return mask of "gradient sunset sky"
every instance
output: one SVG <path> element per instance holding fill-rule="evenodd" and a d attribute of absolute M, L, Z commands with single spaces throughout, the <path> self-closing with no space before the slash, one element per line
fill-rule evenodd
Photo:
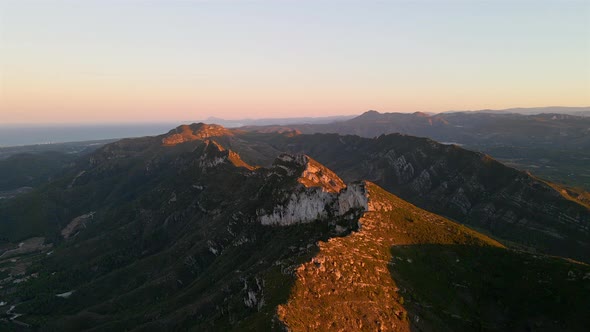
<path fill-rule="evenodd" d="M 56 1 L 0 0 L 0 123 L 175 121 L 202 119 L 211 116 L 226 118 L 322 116 L 359 114 L 370 109 L 388 112 L 442 111 L 545 106 L 590 106 L 590 1 L 284 1 L 116 1 L 100 0 Z"/>

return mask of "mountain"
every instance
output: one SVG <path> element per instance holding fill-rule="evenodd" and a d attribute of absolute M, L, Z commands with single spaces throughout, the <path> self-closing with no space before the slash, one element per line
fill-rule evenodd
<path fill-rule="evenodd" d="M 547 145 L 580 150 L 590 148 L 590 134 L 589 130 L 590 118 L 564 114 L 550 114 L 525 115 L 510 113 L 462 112 L 431 115 L 419 112 L 413 113 L 380 113 L 376 111 L 368 111 L 359 116 L 349 120 L 330 124 L 315 125 L 311 124 L 293 125 L 287 127 L 292 130 L 298 130 L 304 134 L 323 133 L 333 133 L 359 135 L 365 137 L 374 137 L 382 134 L 397 133 L 431 138 L 443 142 L 455 142 L 463 144 L 475 145 L 493 142 L 497 145 Z M 263 132 L 273 132 L 282 127 L 276 126 L 246 127 L 241 129 Z"/>
<path fill-rule="evenodd" d="M 472 200 L 477 190 L 483 197 L 472 206 L 490 198 L 498 210 L 532 218 L 539 205 L 565 207 L 558 222 L 545 221 L 515 223 L 537 238 L 550 226 L 563 238 L 558 245 L 574 239 L 589 240 L 582 229 L 577 238 L 569 232 L 577 226 L 564 216 L 579 212 L 581 225 L 587 225 L 582 204 L 566 199 L 557 191 L 530 176 L 504 166 L 483 155 L 409 136 L 389 135 L 374 139 L 336 135 L 260 134 L 202 124 L 180 126 L 164 135 L 117 141 L 79 158 L 69 171 L 40 188 L 0 204 L 0 229 L 8 241 L 0 244 L 0 298 L 5 315 L 0 327 L 65 331 L 82 330 L 354 330 L 375 329 L 404 331 L 509 330 L 584 330 L 590 325 L 585 310 L 590 304 L 590 269 L 585 263 L 509 249 L 504 244 L 442 216 L 428 212 L 381 188 L 374 180 L 410 197 L 421 197 L 411 190 L 425 168 L 431 179 L 431 188 L 420 187 L 426 197 L 422 203 L 437 201 L 427 193 L 434 192 L 461 215 L 457 191 Z M 572 243 L 567 254 L 579 254 L 581 249 Z M 501 219 L 493 219 L 510 227 L 517 227 Z M 512 200 L 520 204 L 520 210 L 509 204 Z"/>
<path fill-rule="evenodd" d="M 69 231 L 67 238 L 56 240 L 51 255 L 36 264 L 28 276 L 35 275 L 16 297 L 21 304 L 16 310 L 24 313 L 36 325 L 75 330 L 93 327 L 118 330 L 145 323 L 147 329 L 170 325 L 180 328 L 186 324 L 195 327 L 223 329 L 246 318 L 253 321 L 240 323 L 244 326 L 273 325 L 272 320 L 262 319 L 273 310 L 272 304 L 287 296 L 289 276 L 281 274 L 281 267 L 274 264 L 278 259 L 295 264 L 311 253 L 315 242 L 330 235 L 345 234 L 355 227 L 362 205 L 360 187 L 340 188 L 344 184 L 335 175 L 306 156 L 280 156 L 274 167 L 263 169 L 247 166 L 234 152 L 223 149 L 214 141 L 206 140 L 188 149 L 186 145 L 173 152 L 174 146 L 145 143 L 149 141 L 157 143 L 160 139 L 145 139 L 134 142 L 130 140 L 107 146 L 88 159 L 87 171 L 60 183 L 64 206 L 73 210 L 70 216 L 86 212 L 55 226 Z M 264 289 L 267 306 L 261 302 L 260 286 Z M 92 196 L 85 200 L 75 200 L 80 196 Z M 162 157 L 157 162 L 149 157 Z M 145 167 L 133 167 L 145 162 Z M 56 294 L 69 294 L 59 298 Z"/>
<path fill-rule="evenodd" d="M 368 210 L 359 220 L 361 228 L 345 237 L 334 238 L 319 244 L 319 251 L 311 260 L 297 267 L 295 283 L 288 302 L 278 308 L 278 316 L 291 330 L 298 331 L 311 329 L 320 331 L 337 330 L 454 331 L 552 330 L 583 329 L 588 326 L 581 307 L 565 305 L 568 309 L 560 305 L 553 296 L 564 291 L 569 293 L 568 298 L 585 306 L 578 292 L 587 289 L 580 278 L 588 277 L 586 267 L 556 259 L 507 250 L 499 243 L 455 223 L 415 207 L 367 181 L 366 186 L 369 199 Z M 578 285 L 569 283 L 568 278 L 577 279 Z"/>
<path fill-rule="evenodd" d="M 552 106 L 547 107 L 520 108 L 513 108 L 498 110 L 488 110 L 490 109 L 475 111 L 470 112 L 495 113 L 512 113 L 528 115 L 543 114 L 564 114 L 578 116 L 590 116 L 590 107 L 570 107 Z M 452 111 L 450 112 L 444 112 L 447 113 L 455 113 Z"/>
<path fill-rule="evenodd" d="M 74 195 L 71 202 L 65 202 L 60 188 L 53 186 L 16 200 L 0 211 L 0 233 L 11 235 L 6 238 L 14 242 L 32 235 L 42 236 L 56 227 L 50 223 L 59 223 L 89 212 L 77 206 L 87 201 L 93 211 L 105 204 L 118 204 L 117 195 L 132 197 L 152 180 L 149 174 L 163 172 L 160 168 L 181 153 L 188 153 L 205 139 L 213 139 L 221 148 L 237 152 L 248 165 L 270 166 L 277 155 L 284 152 L 309 155 L 338 174 L 347 182 L 369 180 L 404 199 L 423 208 L 479 229 L 499 238 L 530 249 L 589 262 L 590 242 L 588 238 L 590 217 L 586 192 L 565 189 L 528 174 L 503 165 L 486 155 L 469 151 L 456 146 L 440 144 L 431 140 L 401 135 L 384 135 L 372 139 L 355 136 L 343 136 L 332 134 L 298 135 L 292 132 L 278 133 L 258 133 L 201 124 L 180 127 L 162 136 L 123 140 L 106 146 L 79 162 L 78 168 L 72 170 L 70 176 L 60 180 L 62 186 L 89 182 L 93 178 L 86 168 L 88 164 L 104 169 L 100 174 L 116 173 L 126 169 L 145 169 L 146 174 L 140 176 L 128 187 L 115 178 L 91 190 L 92 197 L 82 189 Z M 169 141 L 178 139 L 179 132 L 189 136 L 182 144 L 171 145 Z M 26 208 L 41 201 L 45 201 L 42 211 Z M 31 234 L 30 229 L 39 230 L 36 234 Z"/>
<path fill-rule="evenodd" d="M 68 167 L 70 163 L 74 161 L 75 156 L 57 152 L 46 152 L 37 154 L 29 153 L 16 154 L 4 159 L 0 159 L 0 172 L 3 176 L 0 179 L 0 192 L 15 190 L 24 187 L 35 187 L 50 180 L 51 176 Z"/>
<path fill-rule="evenodd" d="M 53 179 L 59 177 L 75 164 L 76 159 L 83 155 L 90 153 L 99 147 L 107 143 L 114 142 L 114 140 L 106 141 L 95 141 L 26 146 L 8 147 L 0 148 L 0 200 L 13 198 L 24 193 L 30 192 L 33 188 L 41 186 L 49 182 Z"/>
<path fill-rule="evenodd" d="M 528 115 L 500 112 L 459 112 L 431 115 L 424 113 L 380 113 L 376 111 L 369 111 L 353 119 L 329 124 L 309 124 L 274 126 L 248 126 L 240 129 L 265 133 L 276 132 L 295 131 L 306 134 L 321 133 L 337 133 L 343 135 L 351 134 L 371 138 L 384 134 L 397 133 L 430 138 L 448 144 L 460 145 L 472 150 L 481 151 L 521 169 L 526 170 L 545 178 L 575 187 L 580 187 L 590 190 L 590 174 L 587 167 L 590 155 L 590 117 L 551 113 Z"/>
<path fill-rule="evenodd" d="M 268 157 L 281 151 L 307 154 L 333 170 L 346 181 L 369 180 L 404 199 L 430 211 L 443 215 L 517 245 L 547 253 L 590 262 L 589 224 L 590 218 L 586 192 L 568 190 L 524 172 L 506 166 L 485 154 L 469 151 L 455 145 L 444 145 L 428 139 L 395 134 L 369 138 L 331 134 L 293 135 L 287 132 L 283 134 L 245 133 L 235 136 L 225 142 L 226 146 L 240 153 L 246 161 L 264 164 L 271 162 Z"/>
<path fill-rule="evenodd" d="M 273 125 L 280 124 L 278 125 L 298 124 L 305 123 L 314 124 L 329 123 L 347 120 L 352 118 L 355 116 L 328 116 L 326 117 L 305 117 L 283 118 L 270 118 L 248 119 L 228 120 L 216 117 L 209 117 L 203 121 L 207 123 L 213 123 L 221 125 L 225 127 L 257 126 L 266 125 Z"/>

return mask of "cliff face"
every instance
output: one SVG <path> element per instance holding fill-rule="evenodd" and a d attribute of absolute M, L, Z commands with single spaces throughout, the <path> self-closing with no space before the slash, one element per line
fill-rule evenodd
<path fill-rule="evenodd" d="M 342 217 L 348 215 L 353 218 L 354 214 L 367 209 L 367 201 L 363 185 L 357 184 L 347 187 L 337 175 L 327 168 L 305 155 L 291 155 L 283 154 L 276 159 L 270 174 L 284 173 L 289 176 L 295 176 L 298 184 L 293 188 L 273 192 L 275 197 L 284 198 L 268 212 L 263 209 L 256 211 L 260 222 L 264 225 L 279 225 L 283 226 Z"/>

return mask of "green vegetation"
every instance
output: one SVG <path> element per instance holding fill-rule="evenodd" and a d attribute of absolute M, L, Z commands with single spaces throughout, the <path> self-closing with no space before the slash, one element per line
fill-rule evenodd
<path fill-rule="evenodd" d="M 307 154 L 334 171 L 347 182 L 364 179 L 371 180 L 385 189 L 414 204 L 472 227 L 482 229 L 507 243 L 516 243 L 520 247 L 529 247 L 541 252 L 568 257 L 586 262 L 590 261 L 590 234 L 587 226 L 590 221 L 590 211 L 585 205 L 565 197 L 546 182 L 526 173 L 504 165 L 484 154 L 470 151 L 454 145 L 443 145 L 428 139 L 394 134 L 380 136 L 372 139 L 355 136 L 343 136 L 335 134 L 300 135 L 292 137 L 276 134 L 257 134 L 243 135 L 257 146 L 269 144 L 275 149 Z"/>
<path fill-rule="evenodd" d="M 210 167 L 201 165 L 199 160 L 215 160 L 222 155 L 197 143 L 171 147 L 149 146 L 148 150 L 136 153 L 145 147 L 122 141 L 113 146 L 108 146 L 89 157 L 90 168 L 74 171 L 65 177 L 28 195 L 17 198 L 2 211 L 7 217 L 19 215 L 30 225 L 39 221 L 38 231 L 52 235 L 56 246 L 52 255 L 37 261 L 26 272 L 37 276 L 16 287 L 5 299 L 11 303 L 20 303 L 15 311 L 26 314 L 21 319 L 27 323 L 48 329 L 76 330 L 93 327 L 109 330 L 122 330 L 141 325 L 147 329 L 157 329 L 163 325 L 171 329 L 226 330 L 232 328 L 266 330 L 279 327 L 280 323 L 272 320 L 276 306 L 287 299 L 293 278 L 293 267 L 309 259 L 313 255 L 317 241 L 336 235 L 335 227 L 352 227 L 350 219 L 334 220 L 289 227 L 265 227 L 255 222 L 259 208 L 269 208 L 295 189 L 297 174 L 278 174 L 266 169 L 253 170 L 227 162 Z M 67 240 L 60 238 L 58 231 L 75 217 L 96 210 L 93 218 L 79 233 Z M 15 239 L 29 235 L 21 223 L 4 221 L 2 225 Z M 56 215 L 55 223 L 47 223 L 47 216 Z M 55 295 L 74 291 L 67 299 Z M 38 205 L 39 209 L 26 209 L 32 204 Z"/>
<path fill-rule="evenodd" d="M 533 146 L 527 147 L 501 146 L 477 146 L 466 145 L 467 149 L 480 150 L 489 154 L 506 164 L 519 169 L 528 171 L 537 176 L 548 180 L 554 182 L 568 186 L 578 187 L 586 191 L 590 191 L 590 170 L 588 166 L 590 163 L 590 152 L 583 149 L 574 149 L 566 150 L 562 149 L 542 148 Z"/>
<path fill-rule="evenodd" d="M 74 161 L 77 156 L 56 152 L 47 152 L 36 154 L 17 154 L 0 161 L 0 174 L 3 174 L 0 178 L 0 191 L 6 191 L 16 189 L 20 187 L 35 187 L 48 182 L 53 177 L 57 176 Z"/>
<path fill-rule="evenodd" d="M 284 308 L 297 301 L 288 312 L 314 307 L 313 314 L 338 312 L 343 322 L 332 321 L 329 330 L 341 324 L 357 324 L 343 318 L 361 315 L 365 329 L 379 321 L 395 321 L 405 327 L 432 330 L 500 330 L 533 327 L 580 330 L 590 322 L 581 315 L 588 306 L 588 266 L 559 259 L 508 251 L 499 242 L 440 216 L 422 210 L 386 191 L 391 191 L 416 203 L 487 231 L 542 250 L 586 258 L 587 231 L 576 229 L 587 222 L 588 208 L 542 181 L 502 165 L 489 157 L 425 139 L 395 135 L 366 139 L 355 136 L 242 133 L 217 139 L 224 148 L 243 150 L 244 161 L 215 145 L 198 140 L 163 147 L 161 136 L 122 140 L 80 158 L 60 176 L 29 193 L 0 203 L 0 250 L 12 249 L 17 242 L 32 236 L 44 236 L 53 245 L 52 252 L 42 251 L 20 255 L 18 262 L 1 261 L 0 269 L 11 268 L 22 262 L 27 279 L 1 289 L 2 300 L 16 305 L 20 320 L 43 330 L 77 330 L 93 328 L 103 330 L 267 330 L 283 328 L 278 307 Z M 281 151 L 305 152 L 334 169 L 347 180 L 370 178 L 386 189 L 367 183 L 369 196 L 376 210 L 364 214 L 357 233 L 358 212 L 338 218 L 285 227 L 269 227 L 258 224 L 259 214 L 285 202 L 292 192 L 302 190 L 297 180 L 299 169 L 285 162 L 270 169 L 248 167 L 246 163 L 265 166 Z M 74 218 L 92 212 L 94 216 L 66 240 L 59 233 Z M 302 315 L 289 323 L 306 327 L 313 320 Z M 535 220 L 534 229 L 522 220 Z M 336 280 L 351 284 L 330 284 Z"/>
<path fill-rule="evenodd" d="M 407 301 L 408 311 L 413 315 L 419 315 L 423 321 L 435 326 L 437 331 L 478 330 L 494 331 L 517 330 L 552 330 L 585 331 L 590 324 L 586 309 L 590 307 L 590 288 L 587 281 L 590 277 L 590 267 L 558 258 L 539 256 L 497 248 L 462 245 L 418 244 L 412 245 L 393 246 L 391 250 L 393 257 L 402 257 L 391 270 L 392 276 L 412 301 Z"/>

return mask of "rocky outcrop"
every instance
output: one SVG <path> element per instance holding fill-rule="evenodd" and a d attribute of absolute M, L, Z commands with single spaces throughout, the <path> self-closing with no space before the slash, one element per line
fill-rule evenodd
<path fill-rule="evenodd" d="M 230 136 L 234 135 L 233 131 L 218 125 L 212 124 L 194 123 L 190 125 L 182 125 L 168 132 L 162 140 L 162 144 L 166 146 L 171 146 L 191 141 L 200 140 L 204 140 L 211 137 Z"/>
<path fill-rule="evenodd" d="M 83 228 L 86 228 L 86 224 L 92 221 L 94 217 L 95 212 L 93 211 L 88 213 L 81 215 L 71 220 L 66 227 L 61 230 L 61 234 L 66 240 L 74 234 L 75 234 Z"/>
<path fill-rule="evenodd" d="M 298 183 L 295 189 L 289 192 L 278 193 L 284 197 L 283 201 L 274 206 L 271 211 L 261 209 L 257 211 L 258 219 L 262 225 L 290 225 L 300 223 L 305 223 L 335 217 L 341 217 L 353 211 L 366 211 L 368 207 L 366 193 L 363 184 L 357 183 L 347 187 L 341 179 L 332 171 L 306 155 L 296 155 L 282 154 L 275 162 L 271 174 L 283 174 L 290 177 L 296 177 Z"/>
<path fill-rule="evenodd" d="M 339 193 L 334 193 L 323 191 L 320 187 L 301 188 L 296 192 L 291 193 L 285 202 L 274 207 L 272 211 L 268 212 L 262 209 L 258 211 L 259 220 L 262 225 L 279 225 L 283 226 L 295 224 L 312 222 L 318 220 L 325 220 L 329 218 L 345 216 L 348 213 L 360 210 L 365 211 L 368 209 L 367 198 L 362 184 L 355 184 L 344 189 Z"/>
<path fill-rule="evenodd" d="M 307 156 L 303 155 L 304 163 L 305 167 L 302 174 L 297 181 L 307 187 L 319 187 L 324 191 L 334 193 L 338 193 L 346 187 L 345 183 L 332 171 L 311 158 Z"/>
<path fill-rule="evenodd" d="M 447 216 L 462 223 L 486 230 L 497 237 L 541 252 L 567 257 L 586 262 L 590 261 L 590 210 L 582 194 L 559 189 L 529 174 L 506 166 L 484 154 L 466 150 L 454 145 L 443 145 L 428 139 L 392 134 L 370 139 L 353 136 L 339 136 L 335 134 L 299 135 L 272 146 L 277 149 L 306 153 L 339 174 L 345 181 L 370 180 L 402 198 L 427 210 Z"/>
<path fill-rule="evenodd" d="M 249 170 L 254 170 L 255 168 L 242 160 L 238 154 L 230 150 L 227 150 L 215 141 L 211 140 L 206 140 L 202 149 L 201 155 L 198 160 L 199 167 L 205 169 L 215 167 L 219 165 L 224 163 L 228 163 L 233 165 L 237 167 L 243 167 Z"/>

